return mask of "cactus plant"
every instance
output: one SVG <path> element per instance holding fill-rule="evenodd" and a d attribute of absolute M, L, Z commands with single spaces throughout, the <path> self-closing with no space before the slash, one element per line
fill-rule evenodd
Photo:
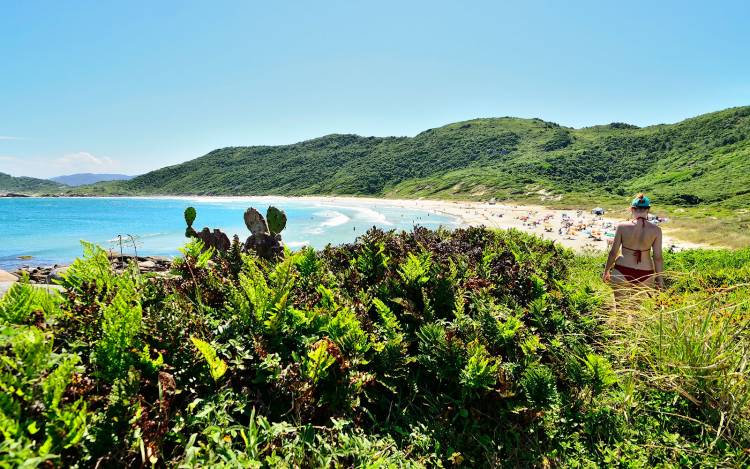
<path fill-rule="evenodd" d="M 286 224 L 286 216 L 284 212 L 275 207 L 270 207 L 267 211 L 267 218 L 264 218 L 255 208 L 251 207 L 245 212 L 244 219 L 247 226 L 252 234 L 245 242 L 244 249 L 247 252 L 252 250 L 259 257 L 268 260 L 277 259 L 283 255 L 283 245 L 281 239 L 280 233 L 284 228 Z"/>
<path fill-rule="evenodd" d="M 209 228 L 205 227 L 201 232 L 195 234 L 195 237 L 201 240 L 204 244 L 205 248 L 213 247 L 218 253 L 225 253 L 230 249 L 231 245 L 230 241 L 227 235 L 218 229 L 214 229 L 212 233 Z"/>
<path fill-rule="evenodd" d="M 244 247 L 245 252 L 253 251 L 259 257 L 268 261 L 280 258 L 283 254 L 284 251 L 280 236 L 273 236 L 269 233 L 256 233 L 251 235 L 246 241 Z"/>
<path fill-rule="evenodd" d="M 244 220 L 246 225 L 248 229 L 252 234 L 267 233 L 269 232 L 267 223 L 263 216 L 255 208 L 251 207 L 246 210 L 244 216 Z"/>
<path fill-rule="evenodd" d="M 248 208 L 244 214 L 244 222 L 252 234 L 246 241 L 241 249 L 245 252 L 253 251 L 259 257 L 270 261 L 283 256 L 284 250 L 280 233 L 285 228 L 287 219 L 284 211 L 272 206 L 267 209 L 267 220 L 253 207 Z M 217 229 L 212 231 L 208 228 L 203 228 L 199 233 L 192 227 L 197 215 L 196 211 L 193 207 L 189 207 L 184 211 L 184 216 L 187 226 L 185 236 L 200 239 L 204 244 L 206 248 L 213 247 L 219 254 L 226 255 L 232 248 L 232 244 L 226 234 Z M 234 249 L 237 250 L 238 242 L 236 240 Z"/>
<path fill-rule="evenodd" d="M 190 227 L 191 227 L 197 216 L 197 213 L 195 208 L 191 206 L 185 209 L 184 216 L 186 222 L 189 228 Z"/>
<path fill-rule="evenodd" d="M 267 224 L 268 227 L 272 236 L 275 236 L 281 233 L 284 229 L 286 225 L 287 219 L 285 212 L 273 206 L 269 206 L 266 216 Z"/>
<path fill-rule="evenodd" d="M 196 208 L 192 207 L 187 207 L 184 212 L 184 216 L 187 227 L 184 235 L 189 238 L 195 238 L 199 239 L 203 242 L 206 249 L 211 247 L 215 248 L 218 252 L 226 252 L 230 247 L 229 239 L 226 234 L 217 229 L 212 232 L 209 228 L 205 227 L 198 233 L 192 226 L 197 216 Z"/>
<path fill-rule="evenodd" d="M 185 236 L 189 238 L 197 235 L 196 231 L 193 229 L 192 225 L 195 220 L 197 216 L 196 208 L 192 207 L 187 207 L 184 212 L 184 216 L 187 226 L 185 233 Z"/>

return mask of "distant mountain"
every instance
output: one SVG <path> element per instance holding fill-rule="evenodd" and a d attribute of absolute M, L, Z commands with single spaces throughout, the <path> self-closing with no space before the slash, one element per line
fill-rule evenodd
<path fill-rule="evenodd" d="M 10 193 L 33 194 L 38 194 L 50 192 L 62 192 L 65 186 L 53 181 L 28 177 L 14 177 L 0 172 L 0 194 Z"/>
<path fill-rule="evenodd" d="M 290 145 L 222 148 L 191 161 L 153 171 L 130 180 L 99 184 L 79 189 L 91 194 L 275 195 L 344 194 L 401 197 L 435 197 L 442 198 L 556 201 L 619 200 L 638 191 L 648 192 L 658 203 L 684 206 L 710 203 L 737 208 L 750 206 L 750 110 L 749 106 L 728 109 L 688 119 L 675 124 L 663 124 L 640 128 L 629 124 L 617 123 L 576 129 L 541 120 L 506 117 L 476 119 L 427 130 L 413 137 L 363 137 L 355 135 L 331 135 Z"/>
<path fill-rule="evenodd" d="M 106 181 L 114 181 L 129 180 L 134 177 L 121 174 L 107 174 L 85 173 L 79 173 L 77 174 L 67 175 L 50 178 L 50 180 L 69 186 L 78 186 L 96 183 Z"/>

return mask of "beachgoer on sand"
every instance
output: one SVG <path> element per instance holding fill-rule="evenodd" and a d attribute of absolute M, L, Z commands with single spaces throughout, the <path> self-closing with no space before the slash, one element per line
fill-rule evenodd
<path fill-rule="evenodd" d="M 640 192 L 632 201 L 630 207 L 632 216 L 632 220 L 618 225 L 602 278 L 606 282 L 611 282 L 615 288 L 615 296 L 618 301 L 634 287 L 652 287 L 656 285 L 661 288 L 663 284 L 662 232 L 660 227 L 652 223 L 648 219 L 649 211 L 651 206 L 649 198 Z"/>

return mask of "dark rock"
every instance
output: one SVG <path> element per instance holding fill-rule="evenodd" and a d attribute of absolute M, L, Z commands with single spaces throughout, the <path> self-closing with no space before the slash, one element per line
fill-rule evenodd
<path fill-rule="evenodd" d="M 150 260 L 146 260 L 138 263 L 139 268 L 142 270 L 152 270 L 156 268 L 157 264 L 154 262 Z"/>
<path fill-rule="evenodd" d="M 171 259 L 166 257 L 145 257 L 123 254 L 122 261 L 119 253 L 110 252 L 110 261 L 112 266 L 115 271 L 120 272 L 124 271 L 131 261 L 137 261 L 139 269 L 142 273 L 169 273 L 171 266 Z M 53 266 L 31 266 L 25 265 L 21 267 L 13 273 L 16 277 L 20 277 L 25 274 L 29 276 L 30 283 L 37 284 L 56 284 L 56 281 L 62 281 L 62 275 L 68 270 L 69 266 L 57 264 Z"/>
<path fill-rule="evenodd" d="M 172 260 L 170 258 L 162 256 L 152 256 L 147 259 L 154 262 L 158 265 L 171 265 Z"/>
<path fill-rule="evenodd" d="M 63 282 L 63 276 L 67 271 L 67 267 L 61 267 L 55 266 L 48 274 L 46 283 L 52 284 L 56 284 L 58 282 Z"/>

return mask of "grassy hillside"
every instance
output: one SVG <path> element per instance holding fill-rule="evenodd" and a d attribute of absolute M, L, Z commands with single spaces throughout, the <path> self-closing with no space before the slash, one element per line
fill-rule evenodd
<path fill-rule="evenodd" d="M 422 229 L 400 234 L 371 230 L 356 243 L 317 250 L 307 248 L 270 262 L 233 249 L 210 256 L 195 242 L 187 245 L 169 277 L 139 274 L 135 263 L 121 273 L 113 272 L 105 251 L 86 245 L 86 258 L 76 261 L 65 274 L 63 295 L 17 284 L 0 302 L 0 407 L 3 435 L 0 441 L 0 466 L 162 467 L 746 467 L 750 456 L 749 305 L 750 251 L 690 251 L 666 256 L 667 288 L 644 296 L 639 308 L 611 308 L 611 292 L 599 279 L 603 258 L 578 256 L 549 242 L 516 231 L 498 232 L 478 228 L 436 232 Z"/>
<path fill-rule="evenodd" d="M 642 190 L 653 194 L 660 203 L 681 206 L 709 203 L 731 208 L 747 206 L 750 200 L 750 107 L 741 107 L 703 115 L 675 124 L 641 128 L 619 123 L 580 129 L 572 129 L 538 119 L 498 118 L 472 120 L 425 131 L 414 137 L 362 137 L 354 135 L 331 135 L 291 145 L 223 148 L 191 161 L 145 174 L 130 181 L 95 185 L 84 190 L 96 193 L 190 194 L 240 195 L 245 194 L 344 194 L 410 197 L 417 196 L 451 198 L 486 199 L 491 197 L 564 203 L 577 201 L 584 195 L 606 201 Z"/>
<path fill-rule="evenodd" d="M 12 193 L 35 194 L 46 192 L 61 192 L 63 185 L 49 180 L 39 179 L 28 177 L 14 177 L 4 173 L 0 173 L 0 193 Z"/>

